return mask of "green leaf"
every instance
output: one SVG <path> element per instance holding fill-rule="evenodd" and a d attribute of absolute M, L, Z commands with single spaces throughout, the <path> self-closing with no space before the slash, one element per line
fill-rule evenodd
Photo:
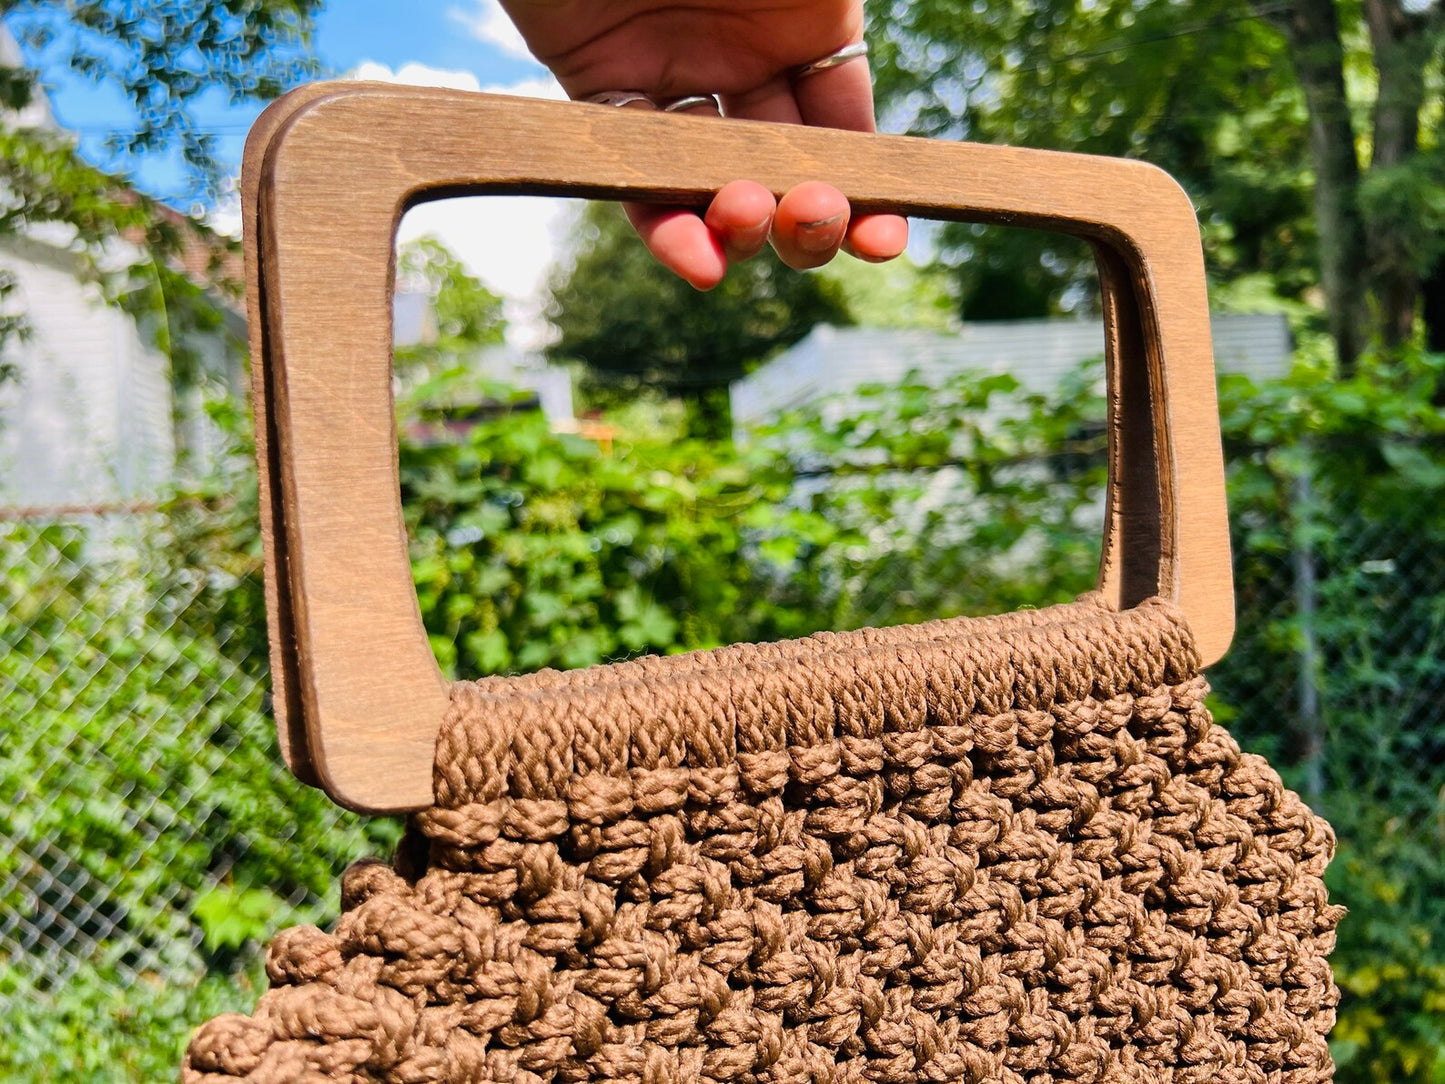
<path fill-rule="evenodd" d="M 1382 453 L 1387 463 L 1400 474 L 1403 482 L 1409 487 L 1418 491 L 1434 491 L 1445 488 L 1445 464 L 1438 455 L 1432 455 L 1420 446 L 1396 442 L 1388 442 L 1382 445 Z"/>
<path fill-rule="evenodd" d="M 268 889 L 240 889 L 226 884 L 216 884 L 197 896 L 191 911 L 201 926 L 205 945 L 210 950 L 239 948 L 250 940 L 261 940 L 272 931 L 275 918 L 283 906 L 282 901 Z"/>

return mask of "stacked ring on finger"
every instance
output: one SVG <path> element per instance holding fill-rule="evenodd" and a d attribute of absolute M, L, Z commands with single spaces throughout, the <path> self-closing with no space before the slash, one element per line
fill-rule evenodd
<path fill-rule="evenodd" d="M 686 96 L 662 104 L 644 92 L 632 90 L 613 90 L 600 92 L 589 96 L 583 100 L 589 103 L 620 107 L 624 107 L 640 102 L 664 112 L 677 113 L 686 112 L 702 106 L 709 107 L 721 116 L 721 108 L 717 97 L 711 94 Z"/>
<path fill-rule="evenodd" d="M 617 107 L 624 107 L 641 102 L 664 112 L 682 113 L 705 105 L 721 116 L 722 111 L 718 97 L 712 94 L 690 95 L 661 104 L 657 99 L 640 90 L 609 90 L 592 94 L 584 99 L 586 102 Z M 790 81 L 795 82 L 816 74 L 868 56 L 867 42 L 859 41 L 844 46 L 825 56 L 788 70 L 787 75 Z"/>
<path fill-rule="evenodd" d="M 869 51 L 867 43 L 862 40 L 846 45 L 830 54 L 789 70 L 789 78 L 794 82 L 818 73 L 838 67 L 857 59 L 867 58 Z"/>
<path fill-rule="evenodd" d="M 702 106 L 708 107 L 720 116 L 722 111 L 718 96 L 711 94 L 687 96 L 670 102 L 662 107 L 664 112 L 679 113 L 687 112 Z"/>
<path fill-rule="evenodd" d="M 600 92 L 589 96 L 582 100 L 588 103 L 618 107 L 623 107 L 640 102 L 644 103 L 655 108 L 655 105 L 647 95 L 639 91 L 615 90 Z"/>

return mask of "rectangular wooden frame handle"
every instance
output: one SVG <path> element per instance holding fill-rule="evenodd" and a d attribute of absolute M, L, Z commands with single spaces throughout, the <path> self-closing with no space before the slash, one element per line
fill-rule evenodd
<path fill-rule="evenodd" d="M 384 813 L 431 805 L 434 741 L 448 703 L 447 685 L 431 652 L 412 585 L 401 513 L 391 384 L 393 247 L 400 216 L 418 201 L 463 194 L 538 194 L 603 199 L 643 199 L 701 206 L 726 182 L 746 176 L 779 193 L 806 179 L 825 179 L 846 193 L 856 210 L 1032 227 L 1080 236 L 1094 245 L 1104 294 L 1110 411 L 1110 482 L 1100 586 L 1125 608 L 1157 593 L 1178 601 L 1207 665 L 1222 656 L 1233 633 L 1233 588 L 1207 299 L 1197 222 L 1190 200 L 1168 175 L 1144 163 L 1067 154 L 690 117 L 384 84 L 345 83 L 307 87 L 271 106 L 248 140 L 244 197 L 276 711 L 292 768 L 348 807 Z"/>

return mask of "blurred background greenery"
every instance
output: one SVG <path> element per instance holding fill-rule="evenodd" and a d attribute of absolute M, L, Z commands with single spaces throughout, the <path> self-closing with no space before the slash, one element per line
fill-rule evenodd
<path fill-rule="evenodd" d="M 1332 890 L 1349 908 L 1334 966 L 1345 995 L 1333 1044 L 1342 1082 L 1445 1081 L 1445 216 L 1440 4 L 1390 0 L 1003 2 L 920 1 L 869 8 L 882 118 L 895 131 L 1143 157 L 1174 172 L 1199 207 L 1214 308 L 1221 313 L 1278 313 L 1290 323 L 1294 353 L 1279 375 L 1220 379 L 1241 624 L 1231 655 L 1211 673 L 1215 714 L 1337 827 Z M 1088 589 L 1095 574 L 1104 461 L 1097 359 L 1043 389 L 1000 371 L 926 372 L 901 355 L 893 378 L 737 425 L 728 387 L 822 326 L 953 332 L 983 321 L 1095 316 L 1099 302 L 1087 250 L 1065 238 L 953 225 L 938 228 L 916 263 L 798 275 L 760 258 L 704 297 L 655 268 L 609 207 L 578 213 L 569 254 L 552 273 L 548 365 L 565 374 L 576 418 L 564 425 L 483 362 L 506 338 L 502 303 L 435 241 L 407 247 L 398 262 L 406 293 L 423 299 L 422 332 L 397 346 L 401 480 L 419 599 L 441 664 L 459 677 L 591 664 L 646 653 L 1049 604 Z M 265 632 L 248 415 L 239 382 L 196 343 L 235 340 L 235 245 L 227 238 L 134 193 L 51 132 L 0 124 L 0 248 L 9 253 L 58 228 L 75 269 L 165 357 L 178 402 L 203 402 L 205 441 L 176 439 L 186 470 L 158 499 L 64 509 L 7 505 L 0 513 L 0 694 L 10 722 L 0 756 L 0 1073 L 13 1080 L 144 1080 L 173 1076 L 188 1031 L 211 1014 L 254 1004 L 265 941 L 282 925 L 334 917 L 337 873 L 356 856 L 387 853 L 399 825 L 345 813 L 284 774 L 268 715 Z M 71 62 L 114 80 L 135 105 L 134 149 L 179 148 L 203 185 L 223 169 L 190 106 L 206 90 L 263 98 L 306 76 L 312 0 L 10 3 L 5 17 L 63 9 L 81 30 Z M 24 383 L 23 353 L 36 332 L 15 265 L 0 264 L 0 392 Z M 0 93 L 14 112 L 30 105 L 40 74 L 18 63 L 0 69 Z"/>

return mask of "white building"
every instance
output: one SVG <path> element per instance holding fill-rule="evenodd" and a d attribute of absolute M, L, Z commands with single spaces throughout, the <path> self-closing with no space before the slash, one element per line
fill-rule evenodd
<path fill-rule="evenodd" d="M 0 382 L 0 517 L 108 509 L 152 502 L 185 477 L 203 474 L 222 445 L 222 435 L 208 420 L 205 396 L 247 396 L 244 315 L 234 300 L 217 298 L 224 326 L 217 331 L 176 342 L 198 361 L 201 380 L 183 387 L 173 376 L 170 354 L 157 346 L 154 330 L 105 300 L 89 280 L 64 228 L 40 227 L 0 236 L 0 273 L 13 285 L 3 304 L 26 319 L 28 338 L 7 345 L 3 360 L 14 374 Z M 468 361 L 483 379 L 519 388 L 558 430 L 575 429 L 570 374 L 539 357 L 499 345 Z M 429 340 L 434 333 L 428 295 L 397 293 L 394 334 L 399 347 Z M 40 94 L 23 113 L 2 119 L 10 124 L 60 133 L 47 102 Z M 24 63 L 13 39 L 0 24 L 0 67 Z M 118 240 L 106 257 L 119 269 L 137 260 L 140 251 Z M 183 231 L 189 220 L 175 212 L 173 224 Z M 239 261 L 226 272 L 239 278 Z M 193 272 L 205 275 L 202 261 Z"/>
<path fill-rule="evenodd" d="M 523 350 L 510 344 L 498 344 L 483 348 L 466 360 L 468 368 L 483 380 L 505 386 L 524 394 L 527 404 L 540 410 L 556 431 L 572 431 L 576 428 L 571 374 L 563 368 L 550 365 L 540 353 Z M 398 289 L 394 296 L 393 321 L 393 343 L 398 348 L 434 342 L 436 337 L 433 297 L 422 291 Z"/>
<path fill-rule="evenodd" d="M 845 397 L 862 385 L 896 382 L 915 370 L 925 383 L 940 382 L 955 373 L 967 370 L 1012 374 L 1028 392 L 1048 393 L 1058 387 L 1060 380 L 1087 359 L 1104 355 L 1102 323 L 1068 318 L 1021 321 L 971 323 L 952 333 L 917 330 L 819 327 L 795 345 L 730 387 L 733 424 L 742 432 L 787 410 Z M 1244 373 L 1257 380 L 1288 373 L 1292 341 L 1284 316 L 1270 315 L 1215 315 L 1211 321 L 1217 370 Z"/>
<path fill-rule="evenodd" d="M 4 360 L 14 373 L 0 384 L 0 508 L 13 510 L 105 506 L 146 501 L 161 494 L 176 478 L 188 451 L 202 463 L 219 440 L 206 418 L 199 391 L 177 398 L 168 354 L 157 347 L 153 331 L 104 299 L 96 285 L 87 279 L 66 230 L 42 226 L 19 233 L 0 234 L 0 271 L 12 285 L 6 307 L 24 316 L 30 333 L 24 341 L 8 343 Z M 197 355 L 211 382 L 242 390 L 244 322 L 240 314 L 228 310 L 224 332 L 186 343 Z M 58 131 L 47 102 L 39 94 L 24 112 L 6 119 L 12 125 Z M 0 26 L 0 65 L 17 66 L 23 63 L 13 38 Z M 118 241 L 110 258 L 125 267 L 138 251 Z"/>

